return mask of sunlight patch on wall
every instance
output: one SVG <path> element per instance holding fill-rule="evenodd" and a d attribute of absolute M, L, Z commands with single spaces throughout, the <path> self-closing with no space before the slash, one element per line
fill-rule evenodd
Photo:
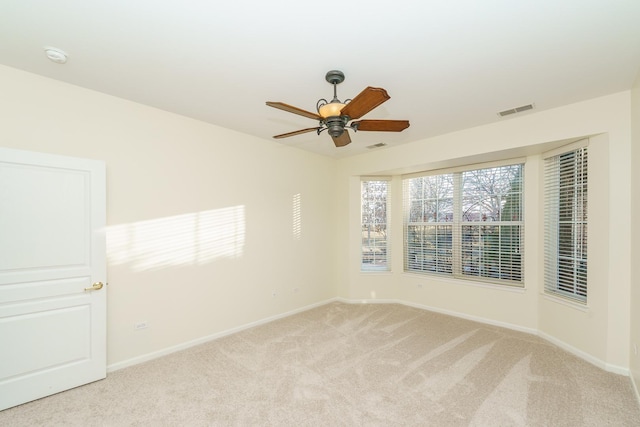
<path fill-rule="evenodd" d="M 133 271 L 143 271 L 175 266 L 200 265 L 222 258 L 236 258 L 242 256 L 245 242 L 245 206 L 240 206 L 224 208 L 107 227 L 107 255 L 109 263 L 113 265 L 131 264 Z"/>
<path fill-rule="evenodd" d="M 302 231 L 301 208 L 301 194 L 299 193 L 293 196 L 292 218 L 293 226 L 293 236 L 294 240 L 300 240 Z"/>

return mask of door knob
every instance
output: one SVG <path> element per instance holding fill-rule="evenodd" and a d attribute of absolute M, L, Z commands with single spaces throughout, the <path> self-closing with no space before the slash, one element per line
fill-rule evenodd
<path fill-rule="evenodd" d="M 85 291 L 89 291 L 98 290 L 102 289 L 103 285 L 103 283 L 101 282 L 96 282 L 90 287 L 84 288 Z"/>

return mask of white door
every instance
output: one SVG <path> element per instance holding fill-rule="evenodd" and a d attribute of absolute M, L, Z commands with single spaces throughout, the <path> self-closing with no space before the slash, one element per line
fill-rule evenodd
<path fill-rule="evenodd" d="M 0 148 L 0 410 L 106 377 L 106 285 L 106 269 L 105 239 L 106 193 L 105 166 L 103 162 Z"/>

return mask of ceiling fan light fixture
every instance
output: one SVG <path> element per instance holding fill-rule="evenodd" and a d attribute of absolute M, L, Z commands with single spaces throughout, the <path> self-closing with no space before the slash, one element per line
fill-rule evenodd
<path fill-rule="evenodd" d="M 340 113 L 345 104 L 337 102 L 325 103 L 327 104 L 322 105 L 318 108 L 318 112 L 321 117 L 325 119 L 329 117 L 333 117 L 342 115 Z"/>

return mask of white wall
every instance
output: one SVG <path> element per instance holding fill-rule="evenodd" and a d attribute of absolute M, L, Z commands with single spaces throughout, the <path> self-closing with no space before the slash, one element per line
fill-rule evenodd
<path fill-rule="evenodd" d="M 354 299 L 397 299 L 405 302 L 530 331 L 534 331 L 605 367 L 623 372 L 628 366 L 630 315 L 628 299 L 630 291 L 630 181 L 631 177 L 630 92 L 623 92 L 551 110 L 531 113 L 489 125 L 440 136 L 398 147 L 380 150 L 340 161 L 340 180 L 348 189 L 341 193 L 344 216 L 349 218 L 349 234 L 341 235 L 345 261 L 338 267 L 345 275 L 337 289 L 342 297 Z M 403 173 L 526 156 L 525 187 L 525 290 L 516 290 L 495 286 L 481 286 L 458 281 L 402 273 L 402 218 L 399 177 Z M 589 299 L 587 308 L 579 309 L 542 295 L 542 259 L 543 231 L 541 178 L 542 160 L 540 153 L 567 140 L 594 134 L 590 146 L 589 233 Z M 395 174 L 395 205 L 392 211 L 392 258 L 393 272 L 380 275 L 360 272 L 358 262 L 360 247 L 359 234 L 358 175 Z M 417 116 L 410 119 L 414 122 L 429 119 Z"/>
<path fill-rule="evenodd" d="M 108 228 L 108 365 L 114 366 L 253 322 L 326 300 L 336 295 L 332 229 L 335 217 L 331 192 L 336 161 L 127 101 L 5 67 L 0 67 L 0 100 L 1 146 L 12 148 L 104 160 L 107 166 Z M 134 332 L 133 323 L 147 320 L 150 328 Z"/>
<path fill-rule="evenodd" d="M 631 256 L 632 262 L 631 275 L 631 285 L 632 285 L 630 302 L 631 306 L 630 355 L 630 369 L 636 388 L 636 394 L 640 385 L 640 274 L 637 263 L 640 261 L 640 224 L 637 220 L 638 216 L 635 215 L 636 221 L 632 221 L 632 241 Z M 640 213 L 640 74 L 638 74 L 632 92 L 631 108 L 632 122 L 632 204 L 631 208 L 633 213 Z M 640 400 L 640 393 L 638 397 Z"/>

